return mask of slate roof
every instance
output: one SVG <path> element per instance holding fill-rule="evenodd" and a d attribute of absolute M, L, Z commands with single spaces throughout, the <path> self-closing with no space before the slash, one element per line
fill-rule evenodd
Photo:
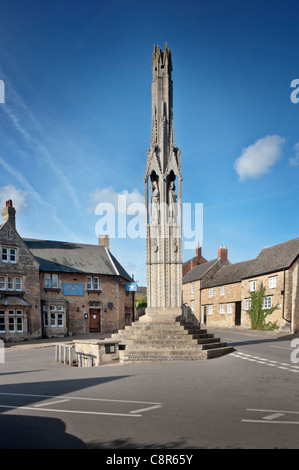
<path fill-rule="evenodd" d="M 230 283 L 241 282 L 242 278 L 252 269 L 252 265 L 256 260 L 249 260 L 251 261 L 246 261 L 223 266 L 213 277 L 213 278 L 207 281 L 202 283 L 202 288 L 213 287 L 221 285 L 229 284 Z"/>
<path fill-rule="evenodd" d="M 212 279 L 204 283 L 203 287 L 212 287 L 232 283 L 239 282 L 243 279 L 250 278 L 264 274 L 269 274 L 289 268 L 292 264 L 299 256 L 299 238 L 298 238 L 270 247 L 264 248 L 256 258 L 252 260 L 236 263 L 229 265 L 224 265 L 215 275 Z"/>
<path fill-rule="evenodd" d="M 251 277 L 255 275 L 259 275 L 273 272 L 278 271 L 289 268 L 299 255 L 299 238 L 295 238 L 286 242 L 269 247 L 263 249 L 260 253 L 255 260 L 255 264 L 253 265 L 251 270 L 244 277 Z"/>
<path fill-rule="evenodd" d="M 213 260 L 209 261 L 196 266 L 187 273 L 183 278 L 183 284 L 201 279 L 214 264 L 218 262 L 218 258 Z"/>
<path fill-rule="evenodd" d="M 53 241 L 42 240 L 22 239 L 26 244 L 39 263 L 41 271 L 54 272 L 82 273 L 89 274 L 118 275 L 129 281 L 133 281 L 131 277 L 114 257 L 109 250 L 102 246 Z"/>

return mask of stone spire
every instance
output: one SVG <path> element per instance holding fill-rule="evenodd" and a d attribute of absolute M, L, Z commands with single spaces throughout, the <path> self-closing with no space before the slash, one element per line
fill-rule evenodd
<path fill-rule="evenodd" d="M 172 63 L 171 54 L 166 42 L 164 52 L 159 47 L 154 46 L 152 65 L 152 115 L 151 146 L 147 153 L 147 161 L 145 175 L 145 187 L 147 214 L 147 287 L 148 307 L 145 316 L 166 314 L 177 316 L 181 315 L 182 299 L 182 271 L 181 248 L 181 154 L 180 149 L 175 147 L 173 124 L 173 84 L 171 76 L 172 70 Z"/>

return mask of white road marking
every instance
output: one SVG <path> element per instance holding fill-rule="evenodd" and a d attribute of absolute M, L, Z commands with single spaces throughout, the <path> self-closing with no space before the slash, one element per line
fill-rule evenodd
<path fill-rule="evenodd" d="M 146 411 L 147 411 L 155 409 L 160 408 L 163 406 L 161 405 L 156 405 L 154 406 L 153 406 L 137 410 L 131 411 L 129 412 L 133 414 L 137 413 L 140 413 Z"/>
<path fill-rule="evenodd" d="M 36 407 L 18 406 L 4 405 L 0 405 L 0 408 L 6 408 L 23 410 L 52 412 L 61 413 L 83 414 L 96 415 L 118 416 L 129 417 L 140 417 L 143 415 L 133 414 L 118 413 L 98 412 L 93 411 L 67 410 L 54 409 L 40 408 L 36 409 Z"/>
<path fill-rule="evenodd" d="M 249 411 L 265 413 L 272 413 L 272 414 L 268 416 L 264 416 L 263 419 L 244 419 L 240 420 L 243 422 L 252 423 L 261 423 L 282 424 L 288 424 L 299 425 L 299 421 L 285 421 L 277 420 L 275 419 L 286 415 L 298 415 L 299 413 L 298 411 L 293 411 L 275 410 L 253 409 L 246 409 L 246 411 Z"/>
<path fill-rule="evenodd" d="M 269 345 L 269 347 L 280 349 L 293 350 L 293 348 L 283 347 L 279 346 Z"/>
<path fill-rule="evenodd" d="M 70 401 L 69 399 L 61 399 L 63 400 L 59 400 L 51 402 L 39 404 L 34 405 L 34 407 L 38 407 L 47 406 L 53 405 L 59 403 Z"/>
<path fill-rule="evenodd" d="M 47 400 L 50 398 L 55 398 L 55 401 L 39 403 L 32 406 L 0 405 L 0 408 L 5 408 L 25 410 L 45 411 L 49 412 L 82 414 L 101 415 L 113 416 L 136 417 L 141 417 L 141 412 L 148 411 L 162 407 L 162 403 L 139 401 L 96 398 L 81 397 L 63 396 L 33 394 L 11 393 L 0 392 L 0 395 L 12 397 L 16 396 L 20 397 L 41 398 Z M 132 404 L 152 405 L 147 407 L 131 411 L 127 413 L 104 412 L 58 409 L 48 408 L 46 407 L 50 406 L 72 400 L 80 400 L 96 402 L 108 402 L 133 405 Z"/>
<path fill-rule="evenodd" d="M 277 413 L 279 412 L 272 414 L 268 416 L 263 417 L 263 419 L 270 420 L 272 420 L 282 416 L 286 416 L 285 415 L 284 413 Z"/>
<path fill-rule="evenodd" d="M 285 363 L 280 363 L 277 361 L 270 360 L 268 359 L 255 356 L 245 353 L 240 352 L 236 352 L 231 354 L 231 356 L 235 357 L 260 364 L 262 364 L 273 367 L 276 367 L 283 370 L 287 370 L 293 372 L 299 372 L 299 367 L 297 366 Z"/>
<path fill-rule="evenodd" d="M 64 398 L 72 400 L 78 400 L 99 401 L 109 402 L 124 403 L 140 404 L 159 405 L 163 405 L 162 403 L 154 402 L 139 401 L 125 400 L 110 399 L 96 398 L 83 397 L 69 396 L 64 396 Z M 45 399 L 50 398 L 62 398 L 62 396 L 61 396 L 34 394 L 14 393 L 0 392 L 0 395 L 13 396 L 37 397 L 40 397 Z"/>

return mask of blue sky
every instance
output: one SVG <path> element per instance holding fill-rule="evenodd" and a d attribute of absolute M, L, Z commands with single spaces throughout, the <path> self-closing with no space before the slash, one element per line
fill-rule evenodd
<path fill-rule="evenodd" d="M 99 218 L 94 209 L 102 200 L 113 201 L 120 194 L 125 194 L 129 202 L 143 201 L 146 152 L 150 145 L 151 121 L 151 62 L 154 43 L 164 49 L 165 41 L 171 50 L 173 63 L 175 141 L 182 151 L 183 203 L 203 203 L 202 253 L 208 260 L 215 258 L 220 245 L 227 245 L 231 263 L 256 257 L 262 248 L 297 237 L 299 232 L 298 201 L 299 157 L 299 103 L 291 102 L 291 82 L 299 77 L 298 2 L 291 0 L 254 1 L 214 0 L 199 1 L 128 0 L 105 2 L 101 0 L 2 0 L 0 8 L 0 78 L 5 84 L 5 103 L 0 104 L 0 204 L 12 198 L 17 211 L 17 230 L 24 237 L 97 244 L 95 228 Z M 116 238 L 110 240 L 111 251 L 140 284 L 145 284 L 145 239 Z M 195 251 L 183 249 L 183 261 L 192 257 Z"/>

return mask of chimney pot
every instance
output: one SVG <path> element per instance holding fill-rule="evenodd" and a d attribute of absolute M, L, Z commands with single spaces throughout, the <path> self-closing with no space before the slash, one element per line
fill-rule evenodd
<path fill-rule="evenodd" d="M 218 250 L 218 259 L 222 259 L 220 260 L 225 261 L 227 260 L 227 256 L 228 250 L 224 245 L 222 248 L 222 244 L 221 246 Z"/>
<path fill-rule="evenodd" d="M 7 202 L 6 200 L 5 206 L 2 211 L 3 223 L 3 224 L 9 221 L 14 229 L 16 228 L 16 220 L 15 216 L 16 212 L 15 208 L 13 206 L 12 200 L 8 200 Z"/>

